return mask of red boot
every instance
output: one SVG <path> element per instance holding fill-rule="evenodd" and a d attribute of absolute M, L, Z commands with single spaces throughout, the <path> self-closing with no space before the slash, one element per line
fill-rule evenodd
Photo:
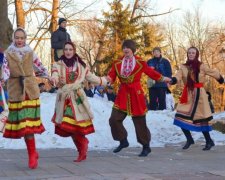
<path fill-rule="evenodd" d="M 73 136 L 73 139 L 76 146 L 78 150 L 79 155 L 78 156 L 76 160 L 73 161 L 75 162 L 80 162 L 86 159 L 87 155 L 88 145 L 89 141 L 88 140 L 84 135 L 77 134 Z"/>
<path fill-rule="evenodd" d="M 31 139 L 25 139 L 25 140 L 27 147 L 27 148 L 29 159 L 28 165 L 30 169 L 34 169 L 37 168 L 38 164 L 38 160 L 39 156 L 37 150 L 36 152 L 35 139 L 33 138 Z"/>

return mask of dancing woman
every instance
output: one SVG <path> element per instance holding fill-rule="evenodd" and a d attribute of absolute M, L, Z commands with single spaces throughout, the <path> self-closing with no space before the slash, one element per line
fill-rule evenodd
<path fill-rule="evenodd" d="M 52 72 L 52 82 L 59 88 L 57 92 L 56 106 L 54 115 L 52 119 L 55 125 L 55 133 L 62 137 L 71 137 L 74 143 L 77 148 L 79 154 L 75 162 L 79 162 L 85 160 L 87 156 L 88 144 L 88 140 L 86 137 L 87 134 L 94 133 L 94 127 L 92 122 L 93 116 L 88 101 L 87 97 L 83 89 L 83 85 L 82 83 L 86 80 L 96 85 L 107 85 L 107 81 L 106 78 L 98 77 L 90 72 L 86 65 L 78 55 L 74 44 L 70 42 L 66 42 L 64 48 L 64 55 L 61 56 L 60 60 L 53 65 Z"/>
<path fill-rule="evenodd" d="M 3 63 L 3 69 L 2 76 L 4 81 L 8 80 L 7 85 L 8 94 L 9 98 L 8 102 L 9 110 L 9 114 L 8 118 L 6 122 L 5 131 L 3 135 L 6 138 L 10 138 L 15 139 L 24 137 L 27 148 L 29 159 L 28 164 L 29 168 L 33 169 L 37 168 L 38 164 L 38 153 L 36 149 L 35 143 L 35 139 L 34 134 L 41 134 L 45 130 L 42 124 L 40 117 L 40 102 L 39 97 L 40 95 L 38 85 L 35 78 L 34 73 L 35 71 L 35 75 L 41 77 L 48 77 L 48 73 L 41 63 L 40 60 L 31 48 L 26 43 L 27 34 L 23 28 L 17 28 L 13 34 L 13 42 L 8 48 L 5 52 L 6 59 Z"/>
<path fill-rule="evenodd" d="M 186 144 L 183 147 L 183 149 L 188 149 L 194 142 L 190 131 L 202 132 L 206 140 L 206 144 L 203 150 L 210 150 L 215 144 L 211 138 L 209 133 L 212 129 L 210 122 L 213 118 L 210 108 L 208 100 L 208 96 L 204 88 L 204 84 L 206 81 L 206 75 L 210 76 L 214 78 L 221 84 L 225 81 L 217 70 L 211 69 L 206 65 L 199 61 L 199 50 L 195 47 L 190 47 L 187 52 L 187 59 L 186 63 L 182 65 L 176 75 L 172 79 L 172 84 L 176 84 L 178 82 L 183 81 L 184 85 L 185 85 L 183 91 L 182 95 L 180 99 L 180 102 L 177 107 L 177 112 L 174 120 L 174 124 L 181 128 L 187 140 Z"/>

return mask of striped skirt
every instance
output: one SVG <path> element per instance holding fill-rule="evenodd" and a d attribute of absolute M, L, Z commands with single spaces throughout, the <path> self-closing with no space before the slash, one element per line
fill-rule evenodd
<path fill-rule="evenodd" d="M 193 123 L 193 121 L 178 117 L 175 117 L 174 122 L 173 124 L 179 127 L 187 130 L 199 132 L 204 132 L 202 131 L 207 132 L 212 131 L 212 127 L 211 122 L 207 122 Z"/>
<path fill-rule="evenodd" d="M 8 103 L 9 109 L 9 114 L 8 118 L 6 122 L 5 131 L 3 135 L 3 137 L 7 138 L 11 138 L 15 139 L 23 137 L 27 135 L 34 134 L 40 134 L 45 131 L 45 129 L 40 119 L 40 102 L 39 98 L 34 100 L 27 100 L 19 102 L 10 102 Z"/>
<path fill-rule="evenodd" d="M 57 124 L 55 121 L 55 118 L 56 114 L 53 115 L 52 122 L 55 123 L 55 134 L 56 134 L 63 137 L 68 137 L 78 133 L 84 135 L 90 134 L 95 132 L 93 124 L 91 119 L 88 120 L 78 121 L 74 118 L 74 113 L 72 110 L 72 109 L 69 104 L 66 104 L 65 110 L 63 114 L 63 118 L 61 124 Z"/>

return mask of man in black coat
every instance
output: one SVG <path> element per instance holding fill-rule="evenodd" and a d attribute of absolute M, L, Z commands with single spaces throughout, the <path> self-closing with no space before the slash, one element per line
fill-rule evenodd
<path fill-rule="evenodd" d="M 58 23 L 59 27 L 56 31 L 52 33 L 51 40 L 51 46 L 53 50 L 54 48 L 54 60 L 57 61 L 58 61 L 63 54 L 63 48 L 65 43 L 69 41 L 70 42 L 71 42 L 70 35 L 68 34 L 66 29 L 67 21 L 65 18 L 59 18 Z"/>

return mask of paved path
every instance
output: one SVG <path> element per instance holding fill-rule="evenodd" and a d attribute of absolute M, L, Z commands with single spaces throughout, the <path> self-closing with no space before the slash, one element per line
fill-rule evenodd
<path fill-rule="evenodd" d="M 225 146 L 217 146 L 210 151 L 205 152 L 200 149 L 204 148 L 199 144 L 198 144 L 185 151 L 181 150 L 181 146 L 171 146 L 163 148 L 152 148 L 152 153 L 146 158 L 141 158 L 137 156 L 141 149 L 139 148 L 127 148 L 117 154 L 113 154 L 112 150 L 108 151 L 89 151 L 89 155 L 87 160 L 81 163 L 75 163 L 72 161 L 75 157 L 76 153 L 75 150 L 69 149 L 57 149 L 39 150 L 40 155 L 39 168 L 34 170 L 27 169 L 27 156 L 25 150 L 0 150 L 0 179 L 9 180 L 7 179 L 30 180 L 34 179 L 53 180 L 87 180 L 154 180 L 158 180 L 162 179 L 169 180 L 203 180 L 225 180 Z"/>

